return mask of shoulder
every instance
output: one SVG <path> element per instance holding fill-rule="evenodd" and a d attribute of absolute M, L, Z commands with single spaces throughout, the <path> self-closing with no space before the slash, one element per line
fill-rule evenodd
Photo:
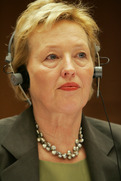
<path fill-rule="evenodd" d="M 32 114 L 31 108 L 30 108 L 21 113 L 21 114 L 6 118 L 0 120 L 0 172 L 10 165 L 18 158 L 23 154 L 27 152 L 29 148 L 35 146 L 36 142 L 35 143 L 36 137 L 37 136 L 33 134 L 31 134 L 35 132 L 35 127 L 32 125 L 34 125 L 33 116 L 32 118 L 33 112 Z M 28 139 L 29 138 L 31 139 Z"/>
<path fill-rule="evenodd" d="M 18 117 L 18 115 L 16 115 L 14 116 L 1 119 L 0 120 L 0 142 L 4 137 L 11 129 L 15 123 Z"/>
<path fill-rule="evenodd" d="M 18 115 L 16 115 L 9 117 L 1 119 L 0 120 L 0 145 L 2 141 L 3 141 L 7 134 L 9 134 L 9 133 L 14 126 L 15 125 L 19 123 L 20 121 L 20 123 L 25 120 L 24 119 L 28 114 L 28 112 L 30 112 L 30 108 L 26 110 Z"/>
<path fill-rule="evenodd" d="M 115 139 L 115 140 L 121 144 L 121 125 L 119 124 L 111 123 L 110 121 L 110 123 L 106 121 L 90 117 L 85 116 L 87 117 L 85 117 L 86 119 L 89 123 L 90 124 L 104 134 L 109 137 L 111 136 L 111 132 L 112 132 Z"/>

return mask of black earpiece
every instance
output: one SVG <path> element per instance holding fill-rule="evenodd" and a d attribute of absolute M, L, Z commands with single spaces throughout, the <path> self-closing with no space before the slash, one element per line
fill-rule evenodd
<path fill-rule="evenodd" d="M 21 73 L 13 73 L 11 76 L 11 81 L 14 86 L 16 86 L 23 83 L 23 78 Z"/>
<path fill-rule="evenodd" d="M 26 68 L 26 65 L 21 65 L 17 70 L 18 73 L 19 71 L 18 75 L 20 73 L 22 78 L 22 82 L 21 83 L 20 82 L 21 80 L 19 78 L 18 76 L 19 83 L 20 83 L 22 87 L 25 92 L 27 93 L 30 86 L 30 80 L 28 72 Z"/>
<path fill-rule="evenodd" d="M 102 66 L 95 66 L 94 69 L 94 73 L 93 78 L 102 78 Z"/>

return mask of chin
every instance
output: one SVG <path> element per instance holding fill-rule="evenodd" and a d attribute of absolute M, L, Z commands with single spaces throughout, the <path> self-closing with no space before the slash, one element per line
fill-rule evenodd
<path fill-rule="evenodd" d="M 72 102 L 70 103 L 61 105 L 60 107 L 60 104 L 58 108 L 59 112 L 67 114 L 73 114 L 80 111 L 81 112 L 83 108 L 83 105 L 80 105 L 80 103 L 76 103 Z M 56 108 L 57 108 L 57 107 L 56 106 Z"/>

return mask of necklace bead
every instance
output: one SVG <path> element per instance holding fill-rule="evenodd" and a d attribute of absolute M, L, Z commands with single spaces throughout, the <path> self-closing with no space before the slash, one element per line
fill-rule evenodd
<path fill-rule="evenodd" d="M 82 131 L 82 127 L 80 127 L 78 137 L 79 138 L 75 140 L 75 145 L 72 150 L 73 151 L 68 150 L 67 153 L 62 153 L 56 150 L 56 146 L 55 145 L 51 145 L 50 143 L 46 141 L 42 132 L 40 132 L 38 124 L 36 122 L 36 128 L 37 138 L 37 142 L 40 143 L 45 150 L 52 153 L 52 155 L 57 156 L 58 156 L 58 158 L 62 159 L 66 159 L 70 160 L 76 157 L 77 155 L 78 157 L 79 151 L 82 147 L 82 143 L 84 142 Z"/>

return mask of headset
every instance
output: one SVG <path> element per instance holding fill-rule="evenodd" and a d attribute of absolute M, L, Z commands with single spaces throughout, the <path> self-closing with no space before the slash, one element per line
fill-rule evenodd
<path fill-rule="evenodd" d="M 31 105 L 32 104 L 29 98 L 26 93 L 28 92 L 28 90 L 30 83 L 29 75 L 25 66 L 25 65 L 20 66 L 17 71 L 17 73 L 15 73 L 13 68 L 12 63 L 13 59 L 11 53 L 11 48 L 14 38 L 15 32 L 13 32 L 11 37 L 9 41 L 8 48 L 8 53 L 6 57 L 5 58 L 5 62 L 9 64 L 8 65 L 6 65 L 3 67 L 3 71 L 8 74 L 11 74 L 11 81 L 14 86 L 18 86 L 22 92 L 22 93 L 29 105 Z M 111 126 L 106 109 L 104 102 L 103 97 L 100 90 L 100 80 L 102 77 L 103 70 L 102 66 L 108 64 L 110 60 L 108 57 L 100 57 L 99 53 L 100 49 L 100 46 L 95 45 L 95 49 L 97 64 L 98 65 L 94 67 L 94 73 L 93 78 L 96 78 L 97 80 L 97 97 L 101 96 L 101 99 L 103 106 L 107 121 L 108 121 L 109 125 L 109 127 L 111 135 L 114 145 L 117 161 L 117 165 L 120 178 L 121 180 L 121 175 L 120 171 L 118 155 L 116 147 L 114 138 L 113 133 Z M 6 69 L 7 66 L 11 68 L 11 72 L 7 72 Z M 100 59 L 105 59 L 108 61 L 101 63 Z"/>
<path fill-rule="evenodd" d="M 8 63 L 8 67 L 10 67 L 11 71 L 12 72 L 7 72 L 6 69 L 7 65 L 4 66 L 3 69 L 5 73 L 10 74 L 11 74 L 11 79 L 10 77 L 11 82 L 14 86 L 18 86 L 26 100 L 31 107 L 31 103 L 32 104 L 29 98 L 26 93 L 28 92 L 28 89 L 30 84 L 29 75 L 26 69 L 26 66 L 24 65 L 20 66 L 17 71 L 17 73 L 15 73 L 13 68 L 12 63 L 13 59 L 11 53 L 11 48 L 14 38 L 15 32 L 13 32 L 11 37 L 9 41 L 8 48 L 8 53 L 6 57 L 5 58 L 5 62 Z"/>
<path fill-rule="evenodd" d="M 10 79 L 11 81 L 14 86 L 18 86 L 22 92 L 22 93 L 29 105 L 31 105 L 32 104 L 26 93 L 28 90 L 30 84 L 29 75 L 26 69 L 25 65 L 23 65 L 18 68 L 17 73 L 15 73 L 13 68 L 12 63 L 13 59 L 11 53 L 11 48 L 14 38 L 15 32 L 13 32 L 11 37 L 9 41 L 8 48 L 8 53 L 6 57 L 5 58 L 5 62 L 8 63 L 9 68 L 10 66 L 11 72 L 7 72 L 5 68 L 8 66 L 6 64 L 3 69 L 5 73 L 10 74 L 11 74 L 11 78 Z M 94 73 L 93 78 L 97 78 L 97 97 L 99 97 L 99 90 L 100 84 L 100 80 L 102 77 L 102 67 L 100 61 L 100 57 L 98 52 L 100 51 L 100 47 L 96 45 L 95 44 L 95 49 L 97 57 L 97 61 L 98 65 L 94 67 Z"/>

